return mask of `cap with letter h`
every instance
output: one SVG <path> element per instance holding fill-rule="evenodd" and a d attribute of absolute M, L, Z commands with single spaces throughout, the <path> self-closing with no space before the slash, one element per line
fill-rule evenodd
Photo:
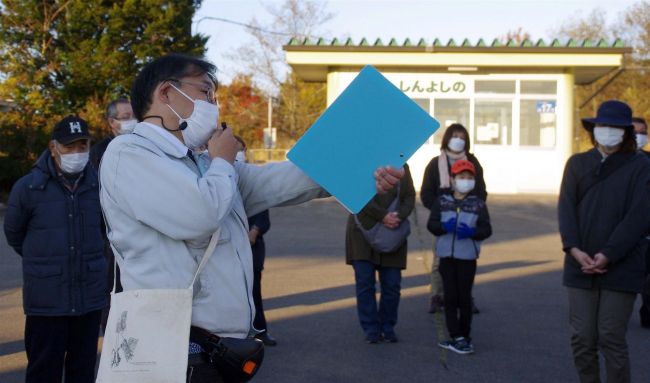
<path fill-rule="evenodd" d="M 61 144 L 67 144 L 82 139 L 91 139 L 86 121 L 76 116 L 70 115 L 59 121 L 54 127 L 52 134 L 52 139 L 55 140 Z"/>

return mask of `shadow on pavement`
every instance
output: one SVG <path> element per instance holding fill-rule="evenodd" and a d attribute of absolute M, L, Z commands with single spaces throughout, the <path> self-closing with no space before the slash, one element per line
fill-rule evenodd
<path fill-rule="evenodd" d="M 264 299 L 264 306 L 265 310 L 278 309 L 292 306 L 298 304 L 302 306 L 312 305 L 316 305 L 348 298 L 355 296 L 355 286 L 353 283 L 347 285 L 315 290 L 311 291 Z M 416 275 L 402 278 L 402 289 L 428 285 L 430 280 L 429 275 Z"/>
<path fill-rule="evenodd" d="M 553 261 L 512 261 L 499 263 L 495 263 L 487 265 L 481 265 L 479 260 L 477 271 L 477 275 L 484 274 L 506 269 L 510 269 L 521 268 L 540 265 L 551 263 Z"/>
<path fill-rule="evenodd" d="M 401 342 L 394 344 L 369 345 L 364 342 L 354 306 L 278 320 L 269 319 L 270 330 L 280 343 L 277 347 L 267 348 L 266 360 L 255 382 L 344 382 L 430 382 L 435 381 L 458 382 L 568 382 L 576 379 L 572 361 L 565 295 L 564 289 L 558 282 L 560 270 L 521 277 L 510 278 L 479 284 L 474 294 L 486 310 L 474 317 L 472 333 L 476 348 L 475 355 L 461 356 L 439 349 L 436 345 L 436 316 L 426 313 L 427 293 L 402 298 L 400 305 L 400 318 L 396 329 Z M 632 363 L 632 382 L 650 382 L 650 370 L 647 365 L 647 345 L 650 340 L 650 332 L 639 328 L 637 317 L 632 318 L 628 335 L 628 339 Z M 298 305 L 304 303 L 302 295 L 296 294 L 284 303 Z"/>
<path fill-rule="evenodd" d="M 24 341 L 22 340 L 16 340 L 18 341 L 13 341 L 0 344 L 0 356 L 3 356 L 25 351 L 24 345 Z M 0 382 L 4 381 L 0 379 Z"/>

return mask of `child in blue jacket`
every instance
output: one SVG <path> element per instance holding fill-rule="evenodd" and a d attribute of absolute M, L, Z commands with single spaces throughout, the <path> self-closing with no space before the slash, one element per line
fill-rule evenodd
<path fill-rule="evenodd" d="M 439 343 L 440 347 L 462 354 L 474 353 L 470 335 L 472 316 L 472 288 L 475 276 L 480 249 L 481 241 L 491 236 L 492 232 L 487 207 L 484 201 L 473 195 L 469 195 L 475 185 L 476 170 L 473 164 L 466 160 L 459 160 L 451 167 L 452 185 L 453 193 L 441 194 L 433 205 L 427 227 L 437 238 L 435 249 L 437 255 L 440 259 L 439 271 L 442 278 L 445 297 L 444 304 L 446 323 L 450 339 Z"/>

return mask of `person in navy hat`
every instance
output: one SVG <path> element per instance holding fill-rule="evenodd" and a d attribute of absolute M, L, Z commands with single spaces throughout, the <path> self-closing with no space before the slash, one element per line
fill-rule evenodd
<path fill-rule="evenodd" d="M 27 357 L 26 383 L 37 383 L 61 382 L 63 376 L 66 383 L 94 383 L 98 335 L 102 309 L 107 305 L 106 290 L 107 265 L 103 253 L 102 221 L 97 174 L 88 163 L 90 138 L 86 121 L 74 116 L 68 116 L 55 125 L 49 147 L 42 154 L 30 172 L 15 183 L 10 194 L 4 224 L 4 229 L 8 243 L 22 257 L 23 275 L 23 306 L 26 317 L 25 332 L 25 346 Z"/>
<path fill-rule="evenodd" d="M 599 351 L 604 355 L 608 382 L 630 382 L 630 365 L 626 337 L 627 326 L 633 310 L 636 294 L 641 291 L 645 277 L 644 259 L 647 246 L 646 234 L 650 223 L 649 187 L 650 183 L 650 161 L 646 155 L 638 152 L 632 121 L 632 111 L 628 105 L 620 101 L 612 100 L 601 104 L 595 118 L 582 119 L 583 126 L 590 135 L 594 147 L 588 151 L 574 155 L 567 161 L 561 186 L 558 208 L 560 233 L 565 254 L 563 281 L 568 291 L 571 340 L 575 365 L 581 382 L 600 382 Z"/>

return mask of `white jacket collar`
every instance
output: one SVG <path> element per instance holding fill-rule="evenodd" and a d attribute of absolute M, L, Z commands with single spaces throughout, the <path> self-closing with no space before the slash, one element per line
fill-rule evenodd
<path fill-rule="evenodd" d="M 148 122 L 139 122 L 136 126 L 134 133 L 149 139 L 165 153 L 175 157 L 179 158 L 186 157 L 189 149 L 175 136 L 163 128 Z"/>

